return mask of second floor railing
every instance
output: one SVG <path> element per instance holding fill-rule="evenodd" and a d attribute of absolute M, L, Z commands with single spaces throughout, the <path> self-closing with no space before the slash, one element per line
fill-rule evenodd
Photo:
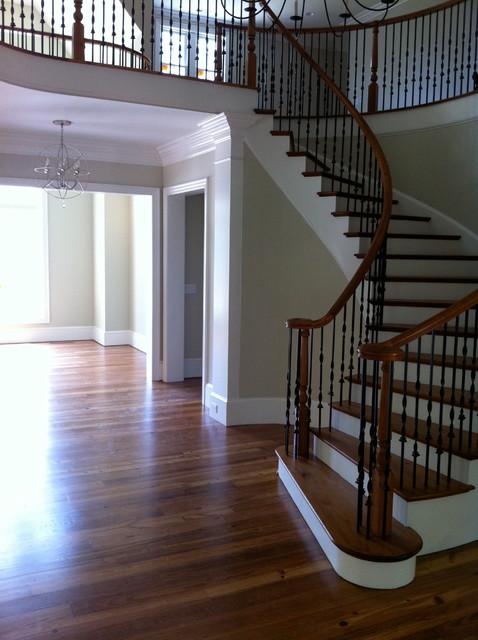
<path fill-rule="evenodd" d="M 240 10 L 232 4 L 232 11 L 220 0 L 194 3 L 172 0 L 158 2 L 107 0 L 53 0 L 50 4 L 40 0 L 20 1 L 0 0 L 0 42 L 45 55 L 242 85 L 258 89 L 258 106 L 263 109 L 277 109 L 279 102 L 279 86 L 284 80 L 280 70 L 287 67 L 287 74 L 301 73 L 288 60 L 279 57 L 280 41 L 284 36 L 274 29 L 269 14 L 232 16 Z M 377 23 L 322 29 L 301 29 L 291 33 L 299 45 L 315 60 L 360 112 L 371 112 L 410 107 L 449 99 L 478 89 L 478 0 L 449 0 L 432 9 Z"/>

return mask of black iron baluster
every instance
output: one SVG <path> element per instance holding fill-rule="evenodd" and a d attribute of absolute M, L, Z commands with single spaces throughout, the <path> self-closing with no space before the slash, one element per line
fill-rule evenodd
<path fill-rule="evenodd" d="M 352 99 L 352 102 L 355 107 L 361 107 L 357 104 L 358 92 L 358 51 L 359 41 L 358 32 L 354 31 L 355 44 L 354 63 L 354 87 Z"/>
<path fill-rule="evenodd" d="M 437 456 L 437 473 L 436 484 L 440 485 L 441 462 L 441 458 L 444 452 L 443 447 L 443 429 L 444 425 L 443 423 L 444 407 L 445 385 L 446 381 L 445 377 L 447 352 L 447 326 L 445 323 L 444 327 L 444 331 L 442 340 L 441 367 L 439 394 L 439 404 L 438 425 L 437 448 L 436 452 Z"/>
<path fill-rule="evenodd" d="M 386 437 L 387 445 L 385 452 L 384 485 L 383 509 L 382 532 L 382 538 L 386 538 L 387 527 L 388 501 L 394 498 L 391 495 L 392 488 L 390 484 L 391 470 L 391 444 L 392 430 L 391 426 L 392 408 L 391 398 L 393 397 L 394 363 L 395 362 L 390 362 L 390 372 L 388 394 L 390 401 L 388 405 L 387 424 L 387 433 Z"/>
<path fill-rule="evenodd" d="M 131 54 L 131 66 L 133 66 L 135 43 L 135 39 L 136 13 L 135 0 L 132 0 L 131 9 L 131 42 L 130 46 Z"/>
<path fill-rule="evenodd" d="M 455 323 L 453 337 L 454 335 L 453 350 L 452 381 L 451 380 L 450 399 L 450 413 L 449 411 L 450 420 L 449 431 L 447 435 L 448 441 L 448 456 L 447 479 L 449 482 L 451 478 L 451 471 L 453 451 L 453 442 L 455 438 L 455 398 L 456 386 L 457 364 L 457 360 L 459 336 L 459 329 L 458 318 L 456 318 Z"/>
<path fill-rule="evenodd" d="M 363 525 L 364 496 L 365 494 L 365 438 L 367 421 L 365 412 L 366 410 L 366 390 L 367 368 L 367 359 L 362 359 L 361 386 L 360 421 L 358 444 L 358 461 L 357 466 L 358 474 L 356 482 L 358 487 L 357 504 L 357 532 L 360 532 Z M 367 500 L 367 536 L 369 531 L 369 508 L 370 510 L 369 500 Z"/>
<path fill-rule="evenodd" d="M 343 308 L 342 332 L 341 347 L 340 369 L 339 384 L 339 403 L 341 407 L 343 403 L 343 390 L 345 382 L 344 371 L 345 373 L 345 354 L 346 344 L 347 322 L 347 302 Z"/>
<path fill-rule="evenodd" d="M 23 50 L 25 47 L 25 15 L 24 8 L 25 10 L 24 0 L 20 0 L 20 34 L 20 46 Z M 62 3 L 63 10 L 64 12 L 64 3 Z"/>
<path fill-rule="evenodd" d="M 476 370 L 477 360 L 478 334 L 478 307 L 475 307 L 474 311 L 474 315 L 473 346 L 471 363 L 469 407 L 469 415 L 468 438 L 467 445 L 469 449 L 471 449 L 473 436 L 477 437 L 473 430 L 474 407 L 476 402 L 475 395 L 476 388 L 475 387 Z"/>
<path fill-rule="evenodd" d="M 379 496 L 374 496 L 372 492 L 372 475 L 376 465 L 376 460 L 378 441 L 378 412 L 379 378 L 379 362 L 373 361 L 371 388 L 371 419 L 369 431 L 370 444 L 368 470 L 369 468 L 369 479 L 367 485 L 368 498 L 367 521 L 366 533 L 368 538 L 370 534 L 370 520 L 371 512 L 370 508 L 373 500 L 379 499 Z M 365 377 L 361 384 L 368 384 Z"/>
<path fill-rule="evenodd" d="M 334 395 L 334 389 L 335 367 L 335 352 L 336 330 L 336 317 L 333 318 L 332 325 L 331 354 L 329 380 L 329 389 L 328 393 L 329 399 L 329 415 L 328 428 L 331 432 L 332 407 Z"/>
<path fill-rule="evenodd" d="M 308 377 L 307 400 L 307 404 L 308 412 L 307 410 L 308 422 L 308 429 L 310 429 L 311 423 L 311 415 L 312 393 L 312 378 L 313 374 L 314 352 L 314 329 L 310 330 L 309 353 L 309 366 Z"/>
<path fill-rule="evenodd" d="M 432 101 L 435 101 L 436 94 L 438 86 L 439 65 L 438 58 L 439 58 L 438 53 L 438 48 L 439 26 L 439 14 L 437 12 L 435 22 L 435 30 L 434 53 L 434 64 L 433 87 L 433 96 Z"/>
<path fill-rule="evenodd" d="M 400 108 L 402 106 L 402 94 L 401 90 L 402 84 L 402 61 L 403 39 L 403 24 L 401 21 L 399 28 L 399 42 L 398 65 L 397 74 L 397 97 L 396 108 Z"/>
<path fill-rule="evenodd" d="M 125 4 L 126 3 L 122 2 L 122 13 L 121 42 L 121 55 L 122 63 L 125 64 L 126 56 L 125 36 L 126 28 L 126 13 Z M 160 72 L 162 69 L 162 57 L 163 53 L 162 44 L 163 29 L 164 7 L 164 0 L 161 0 L 161 35 L 160 50 L 159 54 L 160 58 L 159 60 L 160 64 Z"/>
<path fill-rule="evenodd" d="M 407 442 L 406 432 L 407 416 L 407 408 L 408 396 L 407 392 L 408 382 L 409 344 L 405 345 L 405 354 L 403 364 L 404 367 L 403 372 L 403 391 L 401 405 L 402 403 L 401 422 L 401 432 L 399 440 L 401 444 L 400 455 L 400 469 L 399 486 L 403 490 L 404 482 L 405 446 Z"/>
<path fill-rule="evenodd" d="M 459 408 L 458 421 L 459 425 L 458 430 L 458 450 L 462 452 L 463 446 L 464 424 L 465 418 L 465 404 L 466 406 L 465 392 L 467 368 L 468 339 L 469 314 L 467 310 L 464 315 L 464 323 L 463 330 L 464 334 L 462 348 L 461 377 Z"/>
<path fill-rule="evenodd" d="M 182 21 L 183 15 L 183 0 L 179 0 L 178 21 L 178 32 L 179 36 L 178 43 L 178 51 L 177 56 L 179 69 L 178 70 L 179 75 L 183 75 L 182 70 L 184 66 L 183 61 L 183 46 L 182 42 L 183 30 L 183 25 Z"/>
<path fill-rule="evenodd" d="M 427 29 L 428 41 L 427 53 L 426 72 L 426 77 L 425 75 L 426 82 L 425 99 L 425 103 L 428 103 L 429 99 L 429 90 L 431 77 L 430 72 L 431 74 L 431 45 L 432 23 L 432 13 L 428 17 L 428 25 Z"/>
<path fill-rule="evenodd" d="M 415 100 L 416 78 L 416 64 L 417 42 L 417 19 L 414 19 L 413 23 L 414 25 L 413 41 L 412 58 L 412 67 L 411 72 L 412 70 L 411 85 L 411 103 L 410 101 L 411 106 L 415 105 Z"/>
<path fill-rule="evenodd" d="M 453 42 L 452 35 L 453 21 L 451 17 L 451 11 L 449 11 L 449 22 L 448 45 L 448 60 L 447 64 L 446 85 L 447 85 L 446 92 L 446 97 L 449 98 L 450 96 L 451 79 L 452 67 L 452 46 Z"/>
<path fill-rule="evenodd" d="M 443 99 L 443 87 L 445 76 L 445 43 L 446 33 L 445 35 L 446 27 L 446 22 L 444 18 L 444 12 L 440 12 L 443 17 L 442 30 L 441 57 L 440 55 L 440 91 L 439 93 L 440 99 Z"/>
<path fill-rule="evenodd" d="M 287 364 L 287 376 L 286 399 L 285 431 L 285 451 L 286 455 L 290 455 L 289 454 L 290 422 L 291 393 L 291 376 L 292 356 L 292 352 L 293 330 L 289 329 L 288 355 Z"/>
<path fill-rule="evenodd" d="M 323 375 L 324 369 L 323 365 L 324 361 L 324 329 L 325 328 L 321 327 L 320 332 L 320 338 L 319 361 L 319 381 L 318 404 L 318 429 L 320 433 L 322 426 L 322 420 L 323 398 Z"/>
<path fill-rule="evenodd" d="M 425 21 L 423 17 L 420 20 L 421 25 L 420 48 L 419 78 L 418 95 L 418 104 L 421 105 L 422 103 L 423 81 L 423 62 L 424 52 L 425 30 Z"/>
<path fill-rule="evenodd" d="M 116 27 L 116 2 L 117 1 L 113 0 L 112 7 L 112 48 L 111 46 L 112 52 L 112 64 L 115 65 L 116 53 L 116 34 L 117 36 Z M 144 49 L 143 45 L 144 41 L 144 38 L 142 38 L 142 52 L 144 57 Z M 124 61 L 120 59 L 120 64 L 124 65 Z M 143 3 L 143 16 L 144 14 L 144 1 Z M 144 24 L 143 29 L 142 33 L 144 33 Z"/>
<path fill-rule="evenodd" d="M 352 295 L 352 304 L 351 323 L 349 343 L 349 355 L 348 376 L 349 380 L 348 387 L 347 401 L 350 405 L 351 401 L 352 391 L 352 383 L 353 373 L 355 369 L 355 359 L 357 356 L 357 351 L 355 345 L 355 329 L 356 315 L 357 311 L 356 308 L 357 304 L 356 295 Z M 358 368 L 359 364 L 357 362 L 357 371 L 360 373 Z"/>
<path fill-rule="evenodd" d="M 49 54 L 52 55 L 56 55 L 55 48 L 56 42 L 55 23 L 56 25 L 55 18 L 55 7 L 54 0 L 52 0 L 51 19 L 50 45 L 50 49 Z"/>
<path fill-rule="evenodd" d="M 388 26 L 386 25 L 382 28 L 382 32 L 384 32 L 384 45 L 383 49 L 382 70 L 382 81 L 381 85 L 382 89 L 382 111 L 385 110 L 385 103 L 387 83 L 387 75 L 388 67 L 387 63 L 388 57 Z"/>
<path fill-rule="evenodd" d="M 416 488 L 418 458 L 420 454 L 418 450 L 419 433 L 418 429 L 419 413 L 420 398 L 421 382 L 420 378 L 421 364 L 421 357 L 422 339 L 419 337 L 417 345 L 417 360 L 416 365 L 415 388 L 414 426 L 414 430 L 413 439 L 414 440 L 412 456 L 413 460 L 413 479 L 412 484 L 413 488 Z"/>
<path fill-rule="evenodd" d="M 154 55 L 155 47 L 155 42 L 156 38 L 155 33 L 156 26 L 155 13 L 155 6 L 153 1 L 151 4 L 150 29 L 150 47 L 149 56 L 150 64 L 149 69 L 154 71 L 155 67 Z M 144 63 L 147 61 L 143 61 L 143 65 Z"/>
<path fill-rule="evenodd" d="M 432 396 L 433 394 L 433 376 L 435 356 L 435 331 L 433 331 L 431 335 L 430 362 L 429 360 L 429 382 L 428 391 L 427 408 L 426 429 L 425 442 L 426 446 L 425 461 L 425 471 L 424 486 L 428 488 L 430 463 L 430 445 L 432 438 L 431 432 L 433 400 Z"/>
<path fill-rule="evenodd" d="M 300 385 L 300 358 L 302 338 L 302 330 L 299 329 L 297 332 L 298 337 L 297 342 L 296 370 L 295 392 L 294 405 L 295 409 L 294 432 L 294 457 L 297 458 L 298 456 L 298 447 L 299 425 L 299 409 L 300 401 L 299 403 Z"/>
<path fill-rule="evenodd" d="M 460 75 L 459 80 L 460 78 L 460 86 L 459 93 L 462 94 L 464 93 L 463 86 L 465 78 L 465 53 L 466 45 L 465 47 L 466 33 L 466 3 L 463 7 L 463 19 L 461 33 L 461 54 Z"/>

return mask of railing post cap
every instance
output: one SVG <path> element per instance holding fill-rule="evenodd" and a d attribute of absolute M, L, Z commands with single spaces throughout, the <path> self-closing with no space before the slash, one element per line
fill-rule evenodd
<path fill-rule="evenodd" d="M 382 361 L 399 361 L 404 359 L 404 354 L 401 349 L 392 345 L 373 343 L 360 345 L 358 348 L 358 353 L 361 358 L 369 360 Z"/>

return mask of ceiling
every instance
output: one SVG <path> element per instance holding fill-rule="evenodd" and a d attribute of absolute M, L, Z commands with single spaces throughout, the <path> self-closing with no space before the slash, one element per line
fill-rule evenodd
<path fill-rule="evenodd" d="M 65 142 L 78 147 L 88 158 L 138 164 L 161 165 L 162 159 L 158 149 L 181 137 L 189 135 L 198 131 L 198 125 L 212 115 L 202 111 L 182 110 L 131 102 L 114 101 L 39 91 L 0 81 L 0 94 L 2 98 L 2 108 L 0 112 L 0 148 L 4 151 L 36 155 L 43 147 L 57 141 L 60 129 L 52 124 L 53 120 L 63 119 L 72 121 L 72 126 L 65 129 Z M 400 0 L 401 12 L 406 12 L 436 4 L 436 0 Z M 306 0 L 306 10 L 315 14 L 315 19 L 325 21 L 324 0 Z M 344 9 L 344 0 L 328 0 L 330 12 L 336 14 Z M 350 9 L 363 11 L 355 0 L 348 0 Z M 360 0 L 368 6 L 382 5 L 374 0 Z"/>

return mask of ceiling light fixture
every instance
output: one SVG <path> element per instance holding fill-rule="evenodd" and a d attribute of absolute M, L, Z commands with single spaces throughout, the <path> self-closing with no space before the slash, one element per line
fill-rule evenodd
<path fill-rule="evenodd" d="M 51 196 L 58 198 L 62 201 L 62 207 L 66 207 L 65 200 L 82 194 L 87 184 L 85 180 L 90 175 L 85 158 L 79 150 L 64 144 L 64 127 L 73 124 L 68 120 L 54 120 L 53 124 L 61 127 L 60 141 L 59 145 L 50 146 L 44 149 L 40 155 L 43 161 L 43 165 L 34 169 L 38 175 L 37 177 L 43 189 Z"/>
<path fill-rule="evenodd" d="M 374 0 L 372 4 L 368 6 L 359 0 L 342 0 L 345 11 L 338 16 L 345 22 L 348 19 L 352 19 L 359 24 L 363 24 L 358 17 L 359 10 L 364 10 L 382 14 L 378 17 L 380 21 L 384 20 L 390 8 L 394 7 L 401 0 L 382 0 L 378 3 Z M 221 0 L 222 7 L 232 18 L 240 20 L 246 19 L 250 14 L 257 16 L 265 10 L 265 7 L 271 5 L 271 0 L 242 0 L 238 5 L 243 7 L 237 11 L 233 9 L 231 10 L 226 5 L 227 0 Z M 293 8 L 293 12 L 289 19 L 294 25 L 296 32 L 301 29 L 304 16 L 314 15 L 314 13 L 305 11 L 306 0 L 299 3 L 298 0 L 283 0 L 277 16 L 278 21 L 285 8 L 287 1 Z M 326 17 L 329 27 L 334 31 L 334 26 L 331 19 L 327 0 L 323 0 Z M 352 7 L 353 2 L 357 5 L 354 11 Z"/>

